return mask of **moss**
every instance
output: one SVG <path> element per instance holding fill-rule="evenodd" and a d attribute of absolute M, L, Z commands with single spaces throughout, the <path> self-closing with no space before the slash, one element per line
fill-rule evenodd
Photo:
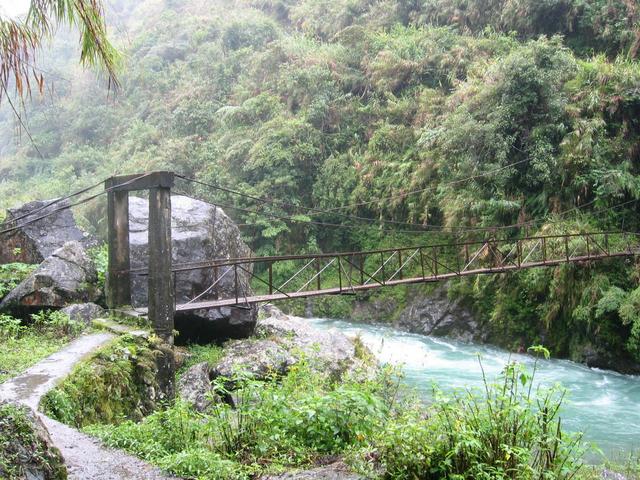
<path fill-rule="evenodd" d="M 45 480 L 62 480 L 67 478 L 67 472 L 59 451 L 55 448 L 50 446 L 37 432 L 36 420 L 26 407 L 5 403 L 0 405 L 0 478 L 9 479 L 35 478 L 33 472 L 41 472 Z M 29 470 L 30 476 L 26 475 Z"/>
<path fill-rule="evenodd" d="M 131 335 L 125 335 L 77 366 L 69 377 L 60 385 L 45 396 L 42 401 L 42 407 L 46 414 L 64 423 L 78 427 L 99 423 L 117 424 L 126 419 L 139 420 L 157 408 L 160 397 L 159 387 L 157 383 L 157 357 L 161 354 L 149 340 Z"/>
<path fill-rule="evenodd" d="M 179 369 L 177 373 L 179 376 L 194 365 L 203 362 L 207 362 L 211 365 L 215 365 L 222 358 L 223 352 L 223 347 L 216 345 L 194 345 L 196 344 L 187 346 L 187 357 L 183 364 Z"/>

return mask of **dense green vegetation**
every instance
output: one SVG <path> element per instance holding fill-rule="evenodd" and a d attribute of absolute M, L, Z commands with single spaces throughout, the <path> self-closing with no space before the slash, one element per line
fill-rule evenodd
<path fill-rule="evenodd" d="M 80 75 L 69 66 L 70 48 L 63 38 L 54 48 L 50 67 L 57 94 L 39 99 L 29 108 L 28 123 L 38 151 L 24 137 L 18 146 L 7 144 L 1 161 L 0 208 L 30 199 L 58 195 L 114 173 L 166 168 L 272 201 L 267 203 L 225 192 L 180 183 L 177 189 L 221 204 L 243 227 L 244 235 L 258 255 L 323 250 L 357 250 L 394 245 L 427 244 L 455 239 L 603 229 L 638 230 L 640 147 L 638 117 L 640 111 L 639 8 L 631 0 L 337 0 L 258 0 L 239 2 L 220 0 L 207 3 L 165 1 L 161 9 L 151 2 L 113 2 L 112 29 L 128 60 L 121 75 L 122 91 L 106 100 L 104 85 Z M 556 355 L 578 358 L 587 344 L 613 355 L 613 364 L 636 364 L 640 360 L 637 267 L 615 260 L 588 270 L 570 267 L 469 280 L 456 284 L 450 292 L 467 300 L 501 344 L 532 343 L 542 337 Z M 80 211 L 85 227 L 104 233 L 104 204 L 93 204 Z M 467 229 L 517 225 L 497 232 Z M 83 86 L 73 89 L 68 77 Z"/>
<path fill-rule="evenodd" d="M 130 335 L 124 335 L 92 356 L 90 360 L 79 364 L 58 388 L 50 391 L 41 401 L 41 408 L 48 415 L 62 422 L 79 427 L 101 422 L 108 423 L 117 423 L 127 419 L 140 420 L 155 409 L 159 400 L 156 376 L 157 370 L 155 359 L 157 353 L 153 347 L 153 341 Z"/>
<path fill-rule="evenodd" d="M 41 474 L 45 478 L 53 480 L 64 480 L 68 477 L 59 451 L 49 446 L 38 435 L 34 427 L 35 417 L 26 407 L 22 407 L 12 404 L 0 403 L 0 476 L 5 479 L 12 480 L 18 480 Z"/>
<path fill-rule="evenodd" d="M 579 473 L 588 478 L 589 471 L 581 468 L 580 456 L 584 448 L 578 438 L 563 433 L 557 416 L 563 395 L 561 390 L 533 391 L 531 387 L 535 370 L 528 372 L 516 364 L 508 366 L 496 385 L 487 379 L 486 392 L 458 392 L 448 398 L 440 393 L 437 406 L 427 407 L 400 390 L 396 371 L 383 371 L 367 380 L 357 372 L 338 381 L 314 371 L 302 360 L 283 378 L 259 382 L 240 374 L 236 379 L 235 408 L 225 403 L 214 404 L 201 414 L 182 402 L 150 415 L 141 422 L 126 421 L 117 425 L 101 423 L 88 426 L 85 430 L 100 437 L 110 445 L 124 449 L 182 476 L 212 479 L 245 479 L 261 472 L 273 472 L 312 465 L 338 454 L 368 478 L 406 479 L 473 478 L 568 479 Z M 215 385 L 218 394 L 225 390 L 229 379 L 220 378 Z M 214 347 L 213 356 L 220 352 Z"/>
<path fill-rule="evenodd" d="M 42 311 L 24 319 L 15 318 L 6 314 L 0 314 L 0 383 L 18 374 L 59 349 L 78 335 L 84 329 L 83 325 L 70 319 L 66 314 L 58 311 Z M 30 274 L 37 266 L 18 263 L 0 265 L 0 300 Z"/>
<path fill-rule="evenodd" d="M 45 311 L 32 315 L 29 322 L 25 323 L 24 321 L 5 314 L 0 314 L 0 383 L 20 373 L 62 347 L 74 338 L 83 330 L 84 326 L 77 322 L 71 320 L 65 313 L 54 311 Z"/>

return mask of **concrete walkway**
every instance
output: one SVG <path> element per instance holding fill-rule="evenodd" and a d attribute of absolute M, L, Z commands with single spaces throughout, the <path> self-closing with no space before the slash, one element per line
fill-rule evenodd
<path fill-rule="evenodd" d="M 69 473 L 69 479 L 85 480 L 89 479 L 102 480 L 164 480 L 176 479 L 142 461 L 123 452 L 105 447 L 98 440 L 60 423 L 38 412 L 39 416 L 47 428 L 55 446 L 59 448 L 65 460 Z M 38 363 L 20 375 L 0 385 L 0 399 L 21 403 L 31 408 L 36 412 L 41 398 L 67 376 L 76 364 L 116 337 L 109 333 L 97 333 L 80 337 L 61 350 Z"/>

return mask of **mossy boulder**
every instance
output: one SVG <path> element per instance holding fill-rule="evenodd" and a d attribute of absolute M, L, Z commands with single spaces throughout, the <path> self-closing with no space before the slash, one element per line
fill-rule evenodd
<path fill-rule="evenodd" d="M 48 432 L 36 414 L 28 407 L 7 402 L 0 402 L 0 478 L 7 479 L 52 480 L 62 480 L 67 478 L 67 471 L 60 451 L 53 446 Z"/>
<path fill-rule="evenodd" d="M 163 381 L 158 372 L 162 365 L 173 360 L 165 358 L 171 355 L 171 351 L 153 341 L 146 338 L 132 335 L 124 335 L 77 366 L 67 379 L 43 398 L 41 406 L 47 415 L 59 421 L 79 428 L 89 425 L 99 423 L 117 424 L 127 419 L 139 420 L 156 409 L 158 404 L 168 399 L 172 392 L 168 395 L 162 385 Z"/>

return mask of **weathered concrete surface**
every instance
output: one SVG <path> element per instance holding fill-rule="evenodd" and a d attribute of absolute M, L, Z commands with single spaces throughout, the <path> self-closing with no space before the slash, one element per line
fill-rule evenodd
<path fill-rule="evenodd" d="M 0 304 L 0 310 L 17 311 L 28 310 L 36 310 L 44 308 L 61 308 L 72 303 L 94 302 L 100 297 L 100 291 L 95 285 L 97 281 L 97 273 L 94 265 L 79 242 L 67 242 L 50 256 L 34 271 L 6 296 Z"/>
<path fill-rule="evenodd" d="M 39 413 L 39 417 L 45 425 L 54 444 L 61 452 L 68 470 L 70 479 L 85 480 L 89 479 L 100 480 L 162 480 L 174 478 L 138 459 L 119 451 L 105 447 L 99 441 Z M 35 411 L 42 397 L 70 373 L 75 365 L 97 349 L 113 339 L 114 335 L 106 333 L 99 333 L 80 337 L 63 349 L 32 367 L 19 376 L 0 384 L 0 400 L 12 401 L 26 405 Z"/>
<path fill-rule="evenodd" d="M 78 241 L 85 247 L 95 245 L 95 240 L 78 229 L 71 210 L 65 209 L 25 226 L 6 236 L 0 244 L 0 264 L 15 262 L 34 264 L 40 263 L 68 241 Z M 45 200 L 27 203 L 18 208 L 8 210 L 6 218 L 0 229 L 16 226 L 46 215 L 54 210 L 69 205 L 68 199 L 47 207 L 53 200 Z M 15 222 L 11 221 L 24 215 L 28 215 Z"/>
<path fill-rule="evenodd" d="M 172 209 L 172 258 L 174 264 L 200 262 L 249 256 L 251 251 L 241 238 L 239 229 L 223 210 L 207 203 L 175 194 L 171 197 Z M 189 340 L 208 342 L 232 338 L 244 338 L 251 335 L 256 324 L 257 308 L 241 309 L 224 307 L 216 309 L 177 313 L 174 324 L 181 334 L 176 341 Z M 235 295 L 236 273 L 221 267 L 217 269 L 209 268 L 175 273 L 175 293 L 176 303 L 185 303 L 204 292 L 200 300 L 216 299 L 222 296 Z M 148 267 L 148 200 L 130 196 L 129 201 L 130 243 L 131 268 Z M 147 276 L 132 276 L 132 302 L 134 307 L 144 307 L 148 304 Z M 249 274 L 238 270 L 237 275 L 238 290 L 241 296 L 251 294 Z M 210 287 L 217 281 L 215 287 Z"/>
<path fill-rule="evenodd" d="M 51 436 L 55 445 L 62 452 L 69 474 L 69 479 L 74 480 L 164 480 L 176 478 L 169 475 L 139 459 L 117 450 L 105 447 L 100 441 L 45 416 L 40 415 Z"/>
<path fill-rule="evenodd" d="M 97 333 L 80 337 L 62 349 L 33 366 L 20 375 L 11 379 L 0 385 L 0 400 L 16 401 L 26 405 L 33 409 L 37 409 L 41 398 L 60 381 L 70 374 L 75 365 L 91 353 L 115 337 L 108 333 Z"/>

